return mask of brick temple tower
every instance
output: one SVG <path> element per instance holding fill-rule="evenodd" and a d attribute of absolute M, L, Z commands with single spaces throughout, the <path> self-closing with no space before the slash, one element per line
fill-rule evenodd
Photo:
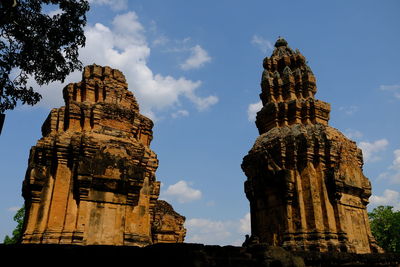
<path fill-rule="evenodd" d="M 139 113 L 139 107 L 133 94 L 129 90 L 124 76 L 120 71 L 106 67 L 92 65 L 84 68 L 82 82 L 68 84 L 63 91 L 65 106 L 53 109 L 42 126 L 43 136 L 31 150 L 28 167 L 23 185 L 26 212 L 24 230 L 22 243 L 125 245 L 134 245 L 141 246 L 163 242 L 183 242 L 186 231 L 183 225 L 185 218 L 174 211 L 171 205 L 158 199 L 161 182 L 156 181 L 155 173 L 158 166 L 157 155 L 149 148 L 152 137 L 153 121 Z"/>
<path fill-rule="evenodd" d="M 304 57 L 298 50 L 293 51 L 283 38 L 278 38 L 271 57 L 264 58 L 261 85 L 262 91 L 260 95 L 263 107 L 257 114 L 256 123 L 260 135 L 252 148 L 243 160 L 242 168 L 246 175 L 245 189 L 246 195 L 250 202 L 252 236 L 262 242 L 286 248 L 290 250 L 343 251 L 360 253 L 381 252 L 371 234 L 366 208 L 371 192 L 371 186 L 368 178 L 362 173 L 363 159 L 361 150 L 350 140 L 337 130 L 328 125 L 330 105 L 314 98 L 317 91 L 316 80 Z"/>

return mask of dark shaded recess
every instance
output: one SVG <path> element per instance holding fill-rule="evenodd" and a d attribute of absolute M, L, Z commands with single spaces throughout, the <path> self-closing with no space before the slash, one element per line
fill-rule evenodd
<path fill-rule="evenodd" d="M 103 118 L 107 119 L 111 119 L 122 118 L 132 121 L 133 121 L 135 117 L 137 114 L 137 112 L 133 110 L 124 108 L 122 108 L 117 104 L 107 103 L 102 105 Z"/>
<path fill-rule="evenodd" d="M 53 265 L 57 262 L 61 262 L 65 265 L 84 266 L 93 266 L 97 264 L 115 266 L 128 264 L 134 266 L 180 266 L 185 267 L 194 266 L 198 267 L 207 266 L 235 267 L 246 266 L 327 266 L 400 266 L 400 254 L 389 253 L 381 254 L 357 254 L 336 252 L 324 253 L 307 251 L 290 253 L 279 247 L 272 247 L 264 245 L 257 245 L 250 247 L 218 246 L 183 243 L 179 244 L 157 244 L 141 248 L 133 246 L 85 246 L 63 245 L 8 245 L 0 244 L 0 255 L 3 261 L 18 259 L 19 264 L 27 263 L 31 266 L 34 261 L 44 266 L 48 263 Z"/>

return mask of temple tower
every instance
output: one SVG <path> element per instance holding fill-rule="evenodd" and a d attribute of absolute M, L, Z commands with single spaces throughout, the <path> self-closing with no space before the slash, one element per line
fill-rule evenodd
<path fill-rule="evenodd" d="M 252 236 L 262 242 L 292 250 L 341 251 L 360 253 L 381 252 L 371 234 L 366 208 L 371 192 L 371 186 L 368 178 L 362 173 L 363 159 L 361 150 L 350 140 L 337 130 L 328 125 L 330 105 L 314 98 L 317 91 L 316 80 L 304 57 L 298 50 L 293 51 L 283 38 L 278 38 L 272 56 L 264 59 L 261 83 L 262 91 L 260 95 L 263 107 L 257 114 L 256 123 L 260 135 L 252 148 L 243 160 L 242 168 L 246 175 L 245 192 L 250 203 Z"/>
<path fill-rule="evenodd" d="M 106 67 L 92 65 L 84 68 L 82 82 L 68 84 L 63 91 L 65 106 L 53 109 L 42 126 L 43 136 L 31 150 L 28 167 L 23 185 L 23 193 L 26 211 L 23 238 L 22 243 L 126 245 L 136 245 L 141 246 L 163 242 L 183 242 L 186 231 L 183 225 L 185 218 L 174 211 L 169 204 L 158 200 L 160 184 L 156 179 L 155 174 L 158 164 L 157 155 L 149 148 L 152 137 L 153 121 L 139 113 L 139 107 L 132 92 L 129 91 L 124 75 L 120 71 Z"/>

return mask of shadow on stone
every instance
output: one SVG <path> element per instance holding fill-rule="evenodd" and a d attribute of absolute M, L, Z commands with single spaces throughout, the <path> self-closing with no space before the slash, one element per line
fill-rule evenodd
<path fill-rule="evenodd" d="M 51 244 L 53 245 L 39 244 L 11 245 L 0 245 L 0 252 L 3 262 L 16 261 L 22 264 L 26 263 L 31 265 L 36 262 L 42 265 L 59 263 L 79 265 L 110 264 L 115 267 L 119 264 L 138 266 L 177 266 L 188 267 L 192 266 L 199 267 L 213 266 L 230 267 L 262 267 L 274 267 L 329 266 L 400 266 L 400 254 L 360 254 L 336 252 L 288 252 L 282 248 L 260 244 L 248 247 L 219 246 L 185 243 L 175 243 L 165 244 L 161 243 L 145 247 L 127 246 L 98 246 L 92 245 L 86 246 Z"/>

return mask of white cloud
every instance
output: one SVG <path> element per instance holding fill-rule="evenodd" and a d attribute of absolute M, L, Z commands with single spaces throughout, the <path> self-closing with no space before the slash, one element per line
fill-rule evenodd
<path fill-rule="evenodd" d="M 369 200 L 370 200 L 370 204 L 373 206 L 386 205 L 393 206 L 395 210 L 400 210 L 400 193 L 396 191 L 388 189 L 386 189 L 383 194 L 382 196 L 372 195 Z"/>
<path fill-rule="evenodd" d="M 253 121 L 253 123 L 256 119 L 256 115 L 258 111 L 260 111 L 263 106 L 261 100 L 260 101 L 252 104 L 249 104 L 247 112 L 248 118 L 249 121 Z"/>
<path fill-rule="evenodd" d="M 172 118 L 186 117 L 189 116 L 189 112 L 186 110 L 179 110 L 171 114 Z"/>
<path fill-rule="evenodd" d="M 391 182 L 395 184 L 400 184 L 400 171 L 396 172 L 390 177 Z"/>
<path fill-rule="evenodd" d="M 363 133 L 360 132 L 360 131 L 352 129 L 347 129 L 344 131 L 344 135 L 350 139 L 359 139 L 363 137 Z"/>
<path fill-rule="evenodd" d="M 14 207 L 9 207 L 7 210 L 11 212 L 16 212 L 22 207 L 16 206 L 12 206 Z"/>
<path fill-rule="evenodd" d="M 273 50 L 273 44 L 269 40 L 265 39 L 264 38 L 257 35 L 253 35 L 251 42 L 254 45 L 259 48 L 261 52 L 266 53 L 270 50 Z"/>
<path fill-rule="evenodd" d="M 175 199 L 180 203 L 185 203 L 200 199 L 202 196 L 202 192 L 199 190 L 190 187 L 186 181 L 182 180 L 180 181 L 179 181 L 175 184 L 168 187 L 166 191 L 162 192 L 162 197 L 166 199 Z"/>
<path fill-rule="evenodd" d="M 218 97 L 217 97 L 213 95 L 206 97 L 200 97 L 196 95 L 192 92 L 188 92 L 185 96 L 194 103 L 196 107 L 199 111 L 203 111 L 209 108 L 210 106 L 215 105 L 219 101 Z"/>
<path fill-rule="evenodd" d="M 152 41 L 152 45 L 155 46 L 161 46 L 166 44 L 170 41 L 169 40 L 166 36 L 162 35 L 160 36 L 159 36 L 155 39 Z"/>
<path fill-rule="evenodd" d="M 378 153 L 385 150 L 387 147 L 389 143 L 386 139 L 381 139 L 374 142 L 360 142 L 359 145 L 363 152 L 363 155 L 365 162 L 375 162 L 380 160 L 380 157 L 376 155 Z"/>
<path fill-rule="evenodd" d="M 378 88 L 381 90 L 385 91 L 389 91 L 393 92 L 395 97 L 399 99 L 400 99 L 400 84 L 396 84 L 394 85 L 382 85 Z"/>
<path fill-rule="evenodd" d="M 198 89 L 201 85 L 201 81 L 193 81 L 183 77 L 176 78 L 169 75 L 154 74 L 148 65 L 147 61 L 150 55 L 151 50 L 146 40 L 145 29 L 139 21 L 135 12 L 130 12 L 115 16 L 110 28 L 100 23 L 85 28 L 86 46 L 80 49 L 80 58 L 84 65 L 87 65 L 95 63 L 100 65 L 107 66 L 121 70 L 126 76 L 130 90 L 133 91 L 139 103 L 142 113 L 154 119 L 161 112 L 166 112 L 170 109 L 179 106 L 181 98 L 186 98 L 200 111 L 204 110 L 218 102 L 218 98 L 213 95 L 202 97 L 197 94 Z M 64 84 L 57 82 L 41 87 L 38 91 L 44 96 L 39 105 L 52 108 L 63 105 L 62 96 L 62 89 L 67 83 L 80 81 L 81 77 L 81 72 L 73 72 L 66 80 Z M 38 87 L 33 84 L 34 89 Z"/>
<path fill-rule="evenodd" d="M 246 234 L 250 234 L 251 230 L 250 218 L 250 213 L 247 213 L 244 217 L 239 220 L 239 229 L 240 233 Z"/>
<path fill-rule="evenodd" d="M 241 218 L 237 220 L 213 220 L 201 218 L 194 218 L 186 220 L 185 226 L 188 230 L 187 237 L 185 241 L 189 243 L 198 243 L 218 245 L 240 245 L 245 241 L 244 234 L 250 234 L 251 231 L 250 226 L 250 213 L 247 213 Z"/>
<path fill-rule="evenodd" d="M 114 11 L 119 11 L 124 10 L 128 8 L 128 1 L 126 0 L 89 0 L 89 3 L 95 5 L 104 5 L 109 7 Z"/>
<path fill-rule="evenodd" d="M 400 149 L 396 149 L 393 153 L 394 155 L 394 159 L 392 163 L 387 169 L 388 170 L 382 173 L 378 176 L 378 180 L 382 180 L 385 179 L 394 184 L 400 184 Z"/>
<path fill-rule="evenodd" d="M 200 68 L 200 67 L 204 66 L 204 64 L 211 61 L 211 57 L 208 55 L 207 51 L 203 49 L 200 45 L 196 45 L 190 49 L 191 53 L 191 55 L 186 60 L 183 64 L 180 65 L 181 69 L 185 70 L 196 69 Z"/>
<path fill-rule="evenodd" d="M 158 28 L 157 23 L 155 20 L 151 20 L 147 28 L 147 33 L 150 40 L 151 38 L 151 43 L 152 47 L 164 46 L 165 45 L 170 42 L 170 40 L 164 33 L 160 32 Z"/>
<path fill-rule="evenodd" d="M 392 183 L 400 184 L 400 149 L 398 149 L 393 152 L 394 156 L 394 159 L 392 164 L 389 169 L 392 171 L 390 176 L 389 177 Z"/>
<path fill-rule="evenodd" d="M 144 28 L 138 20 L 138 15 L 134 12 L 129 12 L 124 14 L 115 16 L 112 23 L 113 27 L 112 32 L 114 37 L 118 37 L 114 42 L 114 46 L 122 50 L 126 50 L 134 47 L 140 51 L 142 49 L 146 51 L 138 55 L 142 55 L 147 56 L 150 52 L 150 48 L 147 47 L 146 38 L 144 34 L 145 31 Z"/>
<path fill-rule="evenodd" d="M 194 218 L 186 221 L 185 226 L 188 230 L 186 242 L 191 243 L 216 244 L 230 244 L 225 242 L 232 234 L 230 229 L 232 226 L 232 222 L 226 221 L 215 221 L 207 219 L 198 218 Z"/>
<path fill-rule="evenodd" d="M 352 115 L 358 111 L 359 109 L 359 107 L 354 105 L 350 105 L 352 106 L 348 106 L 344 107 L 344 106 L 339 107 L 339 111 L 341 111 L 348 115 Z"/>
<path fill-rule="evenodd" d="M 392 168 L 396 170 L 399 170 L 400 172 L 400 149 L 398 149 L 393 152 L 395 157 L 395 160 L 394 158 L 393 163 Z"/>

